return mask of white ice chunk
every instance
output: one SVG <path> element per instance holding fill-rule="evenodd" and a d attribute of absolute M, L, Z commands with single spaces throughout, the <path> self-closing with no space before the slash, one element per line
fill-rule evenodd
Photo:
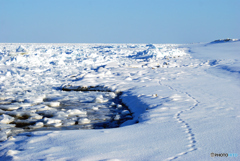
<path fill-rule="evenodd" d="M 122 106 L 123 105 L 119 104 L 118 103 L 117 108 L 122 108 Z"/>
<path fill-rule="evenodd" d="M 18 105 L 20 105 L 20 107 L 28 107 L 33 105 L 30 103 L 22 103 Z"/>
<path fill-rule="evenodd" d="M 0 123 L 0 131 L 4 129 L 9 129 L 15 127 L 15 124 L 10 124 Z"/>
<path fill-rule="evenodd" d="M 131 81 L 133 79 L 131 77 L 127 77 L 125 80 Z"/>
<path fill-rule="evenodd" d="M 3 105 L 5 106 L 1 106 L 0 109 L 6 110 L 9 111 L 16 110 L 20 107 L 17 105 Z"/>
<path fill-rule="evenodd" d="M 62 111 L 57 112 L 54 116 L 56 118 L 67 118 L 68 116 L 68 114 Z"/>
<path fill-rule="evenodd" d="M 61 126 L 61 124 L 62 124 L 60 119 L 46 118 L 44 118 L 44 123 L 47 125 L 57 127 L 58 125 Z"/>
<path fill-rule="evenodd" d="M 99 95 L 98 97 L 94 99 L 94 102 L 97 103 L 101 103 L 108 102 L 108 99 L 104 99 L 102 95 Z"/>
<path fill-rule="evenodd" d="M 27 52 L 26 48 L 21 45 L 16 49 L 16 52 Z"/>
<path fill-rule="evenodd" d="M 73 51 L 69 49 L 68 49 L 64 52 L 67 54 L 71 54 Z"/>
<path fill-rule="evenodd" d="M 114 101 L 113 103 L 112 101 L 111 106 L 115 105 Z"/>
<path fill-rule="evenodd" d="M 59 127 L 62 126 L 62 123 L 50 123 L 52 124 L 47 124 L 47 126 L 55 127 Z"/>
<path fill-rule="evenodd" d="M 109 95 L 110 98 L 114 99 L 116 96 L 117 95 L 113 92 L 110 92 Z"/>
<path fill-rule="evenodd" d="M 8 124 L 12 122 L 13 120 L 14 122 L 14 117 L 12 117 L 8 115 L 3 114 L 1 115 L 0 116 L 0 123 L 3 123 Z"/>
<path fill-rule="evenodd" d="M 6 74 L 7 78 L 8 77 L 12 75 L 10 71 L 9 70 Z"/>
<path fill-rule="evenodd" d="M 123 115 L 127 115 L 131 113 L 127 110 L 124 110 L 120 113 Z"/>
<path fill-rule="evenodd" d="M 39 120 L 43 118 L 44 117 L 35 113 L 31 113 L 30 116 L 30 118 L 28 119 Z"/>
<path fill-rule="evenodd" d="M 64 120 L 63 122 L 63 126 L 70 126 L 75 125 L 76 122 L 73 120 Z"/>
<path fill-rule="evenodd" d="M 114 118 L 115 121 L 120 120 L 120 115 L 116 115 Z"/>
<path fill-rule="evenodd" d="M 29 128 L 34 129 L 40 128 L 44 126 L 43 122 L 37 122 L 35 125 L 29 126 Z"/>
<path fill-rule="evenodd" d="M 99 108 L 94 106 L 93 105 L 92 110 L 99 110 Z"/>
<path fill-rule="evenodd" d="M 82 111 L 77 109 L 71 109 L 73 110 L 69 110 L 68 109 L 67 114 L 71 116 L 78 115 L 87 115 L 87 112 L 86 111 Z"/>
<path fill-rule="evenodd" d="M 92 121 L 87 118 L 81 118 L 78 120 L 78 124 L 87 124 L 91 122 Z"/>
<path fill-rule="evenodd" d="M 0 131 L 0 142 L 3 141 L 7 140 L 7 136 L 9 136 L 4 132 Z"/>
<path fill-rule="evenodd" d="M 46 96 L 44 95 L 42 96 L 37 97 L 34 101 L 34 103 L 40 103 L 44 101 L 42 100 L 46 98 Z"/>
<path fill-rule="evenodd" d="M 111 71 L 108 71 L 104 74 L 107 75 L 111 75 L 112 74 Z"/>
<path fill-rule="evenodd" d="M 60 102 L 50 102 L 49 105 L 51 107 L 56 107 L 60 106 Z"/>

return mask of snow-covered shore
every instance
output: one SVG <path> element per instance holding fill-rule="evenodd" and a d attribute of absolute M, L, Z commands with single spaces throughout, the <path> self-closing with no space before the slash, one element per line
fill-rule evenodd
<path fill-rule="evenodd" d="M 1 102 L 9 101 L 15 105 L 8 109 L 19 113 L 33 109 L 37 110 L 43 107 L 35 104 L 43 102 L 43 98 L 54 97 L 62 97 L 64 93 L 59 92 L 59 88 L 66 87 L 76 88 L 80 86 L 99 86 L 109 89 L 113 92 L 120 91 L 124 94 L 120 97 L 133 114 L 133 119 L 122 124 L 120 128 L 103 129 L 48 131 L 40 131 L 24 133 L 11 137 L 7 140 L 0 143 L 0 159 L 5 160 L 123 160 L 202 160 L 212 160 L 210 153 L 239 153 L 240 96 L 240 41 L 236 41 L 193 44 L 187 45 L 155 44 L 0 44 L 0 76 Z M 9 118 L 1 117 L 1 132 L 10 133 L 7 127 Z M 9 112 L 3 109 L 11 107 L 1 105 L 1 116 L 8 116 Z M 78 99 L 77 92 L 70 98 Z M 227 157 L 237 161 L 240 157 Z M 227 160 L 223 157 L 218 157 L 217 160 Z"/>

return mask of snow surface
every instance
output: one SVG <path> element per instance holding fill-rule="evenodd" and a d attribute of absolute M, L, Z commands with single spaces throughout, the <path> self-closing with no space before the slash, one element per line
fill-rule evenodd
<path fill-rule="evenodd" d="M 58 89 L 65 88 L 76 89 L 84 87 L 96 86 L 102 89 L 108 89 L 114 92 L 123 92 L 121 98 L 133 114 L 133 119 L 124 122 L 120 128 L 79 130 L 45 131 L 25 132 L 9 138 L 1 143 L 0 152 L 0 160 L 128 160 L 214 160 L 239 160 L 239 157 L 221 157 L 211 158 L 210 153 L 235 153 L 239 154 L 240 130 L 239 126 L 240 122 L 240 85 L 239 81 L 240 75 L 240 40 L 184 45 L 162 44 L 0 44 L 0 72 L 1 130 L 2 136 L 11 132 L 10 128 L 13 117 L 7 114 L 24 115 L 24 110 L 30 112 L 30 117 L 39 118 L 34 112 L 38 110 L 48 110 L 53 113 L 59 104 L 58 99 L 67 97 L 77 101 L 81 97 L 74 91 L 70 97 Z M 45 122 L 35 124 L 33 128 L 37 128 L 49 123 L 58 126 L 62 124 L 61 118 L 62 114 L 72 115 L 82 112 L 78 110 L 59 114 L 58 119 L 45 118 Z M 97 102 L 105 102 L 105 98 L 100 95 L 85 99 Z M 46 97 L 56 101 L 50 103 L 46 106 L 39 106 Z M 79 118 L 79 123 L 87 123 L 92 122 L 87 118 Z M 130 112 L 123 110 L 121 114 L 127 114 Z M 98 110 L 98 107 L 92 107 L 92 110 Z M 119 119 L 119 114 L 114 119 Z M 112 93 L 110 97 L 116 97 Z"/>

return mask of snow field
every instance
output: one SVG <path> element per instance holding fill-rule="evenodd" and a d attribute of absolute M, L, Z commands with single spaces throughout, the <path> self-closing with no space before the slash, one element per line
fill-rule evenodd
<path fill-rule="evenodd" d="M 102 46 L 80 45 L 81 46 L 71 45 L 63 46 L 55 45 L 33 45 L 29 44 L 23 45 L 14 44 L 12 45 L 8 44 L 1 46 L 0 65 L 2 67 L 0 73 L 2 82 L 1 85 L 0 113 L 5 116 L 17 118 L 7 123 L 15 123 L 16 128 L 35 129 L 45 127 L 57 127 L 78 124 L 84 124 L 101 120 L 111 120 L 111 117 L 105 117 L 101 114 L 98 114 L 99 120 L 94 117 L 90 117 L 94 120 L 88 120 L 86 111 L 71 111 L 64 109 L 59 110 L 61 105 L 61 101 L 69 100 L 73 101 L 83 99 L 76 97 L 76 94 L 70 98 L 57 90 L 60 86 L 67 87 L 68 90 L 74 90 L 63 84 L 67 81 L 78 81 L 85 78 L 93 80 L 96 76 L 101 79 L 113 76 L 111 70 L 105 68 L 107 63 L 108 67 L 123 66 L 131 66 L 133 60 L 143 68 L 152 66 L 144 63 L 147 61 L 166 59 L 167 61 L 171 57 L 185 55 L 185 53 L 174 47 L 169 46 L 157 47 L 153 45 L 148 45 L 132 46 L 133 51 L 128 50 L 129 45 Z M 104 103 L 108 102 L 109 98 L 105 98 L 101 95 L 97 95 L 92 101 L 85 100 L 85 102 Z M 125 110 L 113 117 L 113 120 L 121 120 L 122 116 L 130 115 L 129 111 Z M 94 90 L 106 91 L 115 91 L 115 86 L 108 89 L 98 85 Z M 126 75 L 125 80 L 132 81 L 132 75 L 126 73 L 121 75 Z M 91 83 L 89 88 L 82 86 L 81 90 L 90 90 L 95 83 Z M 110 92 L 109 97 L 113 100 L 117 95 L 113 92 Z M 2 140 L 6 139 L 9 134 L 2 134 Z M 162 67 L 166 66 L 170 67 L 170 63 L 166 64 L 162 63 Z M 95 111 L 102 111 L 97 107 L 93 107 Z M 48 117 L 53 117 L 57 120 L 48 120 Z M 149 64 L 159 67 L 155 62 Z M 75 117 L 86 117 L 81 120 Z M 1 122 L 6 122 L 6 118 L 3 118 Z M 121 105 L 116 105 L 120 111 Z M 67 74 L 63 74 L 63 71 L 68 71 Z M 128 59 L 133 56 L 136 59 Z M 65 120 L 62 118 L 70 118 Z M 115 60 L 119 63 L 114 63 Z M 129 120 L 132 117 L 128 116 Z"/>
<path fill-rule="evenodd" d="M 222 43 L 194 44 L 190 45 L 126 44 L 2 44 L 0 49 L 1 55 L 0 59 L 1 91 L 1 119 L 5 122 L 10 121 L 13 116 L 8 113 L 19 113 L 17 117 L 37 119 L 42 112 L 45 117 L 42 121 L 28 126 L 32 128 L 48 125 L 49 131 L 39 131 L 24 133 L 12 137 L 1 143 L 0 159 L 28 160 L 119 160 L 212 160 L 210 153 L 217 152 L 237 153 L 239 138 L 239 96 L 239 42 Z M 86 129 L 92 128 L 92 123 L 96 120 L 107 120 L 111 119 L 117 121 L 123 117 L 132 117 L 121 122 L 120 128 L 109 129 L 52 131 L 51 128 L 56 128 L 60 124 L 70 126 L 81 126 Z M 14 130 L 23 130 L 19 128 L 12 128 L 13 124 L 1 123 L 1 133 L 10 134 Z M 115 97 L 120 91 L 123 104 L 107 101 Z M 18 54 L 17 50 L 20 45 L 24 47 L 28 54 Z M 84 93 L 78 90 L 105 91 L 92 96 L 91 92 Z M 80 102 L 83 107 L 78 111 L 69 111 Z M 55 102 L 60 102 L 59 106 L 51 107 L 50 103 Z M 26 110 L 31 111 L 37 115 L 26 114 Z M 125 111 L 124 104 L 128 107 L 130 111 Z M 115 114 L 109 118 L 109 111 Z M 61 89 L 69 91 L 66 95 Z M 17 104 L 26 104 L 21 107 Z M 96 105 L 105 103 L 109 105 Z M 87 111 L 87 116 L 82 112 Z M 12 111 L 6 111 L 7 107 Z M 96 127 L 104 127 L 102 124 Z M 231 158 L 235 161 L 239 158 Z M 89 103 L 94 105 L 88 107 Z M 220 160 L 227 158 L 216 158 Z"/>

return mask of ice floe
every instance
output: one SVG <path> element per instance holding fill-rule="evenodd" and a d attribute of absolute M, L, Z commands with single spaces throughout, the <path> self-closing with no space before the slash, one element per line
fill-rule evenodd
<path fill-rule="evenodd" d="M 197 159 L 209 160 L 209 149 L 219 152 L 224 149 L 230 152 L 236 151 L 237 144 L 239 140 L 238 134 L 239 112 L 239 41 L 226 39 L 210 43 L 204 43 L 185 45 L 163 44 L 0 44 L 0 138 L 1 142 L 0 151 L 0 159 L 16 158 L 20 160 L 59 160 L 63 159 L 70 160 L 112 160 L 116 158 L 122 160 L 171 160 L 175 159 L 190 160 L 196 160 L 196 156 L 201 156 Z M 82 130 L 78 129 L 100 129 L 98 130 Z"/>

